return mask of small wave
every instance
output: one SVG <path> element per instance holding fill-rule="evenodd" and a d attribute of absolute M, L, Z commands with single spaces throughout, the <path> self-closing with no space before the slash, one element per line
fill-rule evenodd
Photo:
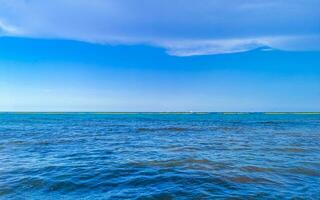
<path fill-rule="evenodd" d="M 271 172 L 275 170 L 276 169 L 263 167 L 253 166 L 245 166 L 240 168 L 242 171 L 251 172 Z"/>
<path fill-rule="evenodd" d="M 261 121 L 256 123 L 258 124 L 273 125 L 283 124 L 290 123 L 292 122 L 289 121 Z"/>
<path fill-rule="evenodd" d="M 43 141 L 39 141 L 34 144 L 39 145 L 43 146 L 52 144 L 52 141 L 46 140 L 41 140 Z"/>
<path fill-rule="evenodd" d="M 137 131 L 140 132 L 158 132 L 162 131 L 179 132 L 198 131 L 224 131 L 222 132 L 237 131 L 245 129 L 243 127 L 233 126 L 226 126 L 208 127 L 204 127 L 206 128 L 200 127 L 194 127 L 190 126 L 192 127 L 166 127 L 148 128 L 138 128 Z"/>
<path fill-rule="evenodd" d="M 200 129 L 193 128 L 177 127 L 160 127 L 158 128 L 140 128 L 136 131 L 141 132 L 150 132 L 167 131 L 177 132 L 192 131 L 196 131 Z"/>
<path fill-rule="evenodd" d="M 6 143 L 3 143 L 7 145 L 17 146 L 21 146 L 30 144 L 30 142 L 29 142 L 18 140 L 14 141 L 10 141 Z"/>
<path fill-rule="evenodd" d="M 19 179 L 18 179 L 12 182 L 10 182 L 16 186 L 16 188 L 23 188 L 27 190 L 32 190 L 32 189 L 36 190 L 38 189 L 42 189 L 46 187 L 47 187 L 47 183 L 43 179 L 32 177 L 27 177 Z"/>
<path fill-rule="evenodd" d="M 218 126 L 216 127 L 208 127 L 207 130 L 210 131 L 221 131 L 225 132 L 234 131 L 242 130 L 243 128 L 244 127 L 234 126 Z"/>
<path fill-rule="evenodd" d="M 235 183 L 246 184 L 277 184 L 277 183 L 266 178 L 257 177 L 241 176 L 237 176 L 233 177 L 229 177 L 228 180 Z"/>
<path fill-rule="evenodd" d="M 14 192 L 13 189 L 5 188 L 0 188 L 0 197 L 3 196 L 10 194 Z"/>
<path fill-rule="evenodd" d="M 70 192 L 78 190 L 87 190 L 91 188 L 89 186 L 85 184 L 77 183 L 70 181 L 58 181 L 60 182 L 55 182 L 49 185 L 47 189 L 49 191 L 55 191 L 66 192 Z"/>
<path fill-rule="evenodd" d="M 204 159 L 194 159 L 190 158 L 188 159 L 176 159 L 160 161 L 150 161 L 142 162 L 132 163 L 128 164 L 131 165 L 139 167 L 148 167 L 169 168 L 181 168 L 197 170 L 201 170 L 220 169 L 226 169 L 230 167 L 230 163 L 220 162 L 215 162 L 210 160 Z"/>

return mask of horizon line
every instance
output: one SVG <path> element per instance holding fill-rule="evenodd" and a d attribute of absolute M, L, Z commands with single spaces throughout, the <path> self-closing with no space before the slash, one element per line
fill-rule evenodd
<path fill-rule="evenodd" d="M 162 112 L 164 111 L 157 111 L 139 112 L 141 111 L 135 112 L 124 112 L 118 111 L 112 112 L 98 111 L 100 112 L 88 111 L 0 111 L 0 114 L 57 114 L 55 115 L 62 114 L 100 114 L 104 115 L 121 114 L 125 115 L 126 114 L 203 114 L 223 114 L 227 115 L 246 114 L 262 114 L 271 115 L 278 114 L 309 115 L 320 115 L 320 112 L 316 111 L 309 112 L 301 111 L 297 112 L 293 111 L 285 112 L 287 111 L 267 112 L 261 111 L 251 112 L 253 111 L 248 112 L 242 111 L 244 112 L 231 112 L 215 111 L 211 112 L 211 111 L 206 112 L 198 111 L 168 111 Z"/>

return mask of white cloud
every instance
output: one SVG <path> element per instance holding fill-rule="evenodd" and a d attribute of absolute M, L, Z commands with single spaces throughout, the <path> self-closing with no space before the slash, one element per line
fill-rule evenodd
<path fill-rule="evenodd" d="M 272 37 L 244 38 L 238 39 L 227 39 L 205 40 L 172 41 L 159 43 L 159 46 L 163 46 L 167 48 L 167 52 L 171 55 L 182 56 L 205 55 L 216 54 L 237 53 L 255 49 L 258 48 L 264 48 L 260 50 L 266 51 L 270 51 L 276 49 L 291 51 L 318 50 L 320 50 L 319 46 L 320 44 L 320 36 L 274 36 Z"/>
<path fill-rule="evenodd" d="M 320 13 L 318 9 L 320 5 L 320 0 L 203 0 L 199 1 L 193 0 L 99 0 L 57 0 L 53 1 L 37 0 L 0 0 L 0 34 L 31 37 L 68 39 L 100 43 L 131 44 L 145 43 L 166 48 L 169 54 L 181 56 L 240 52 L 263 46 L 286 50 L 320 50 Z"/>
<path fill-rule="evenodd" d="M 16 35 L 20 34 L 20 32 L 16 27 L 9 25 L 2 21 L 0 21 L 0 34 L 5 35 L 5 34 L 12 35 Z"/>
<path fill-rule="evenodd" d="M 187 41 L 177 41 L 165 42 L 159 45 L 165 46 L 168 50 L 167 52 L 172 55 L 181 56 L 203 55 L 212 54 L 217 54 L 234 53 L 247 51 L 253 49 L 264 46 L 268 46 L 269 42 L 263 38 L 252 38 L 248 39 L 223 39 L 209 40 Z"/>

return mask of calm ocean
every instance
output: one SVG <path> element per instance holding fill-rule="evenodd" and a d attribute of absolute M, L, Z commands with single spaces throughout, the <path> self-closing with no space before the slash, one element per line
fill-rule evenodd
<path fill-rule="evenodd" d="M 242 114 L 225 114 L 221 113 L 199 114 L 79 114 L 24 114 L 2 113 L 0 117 L 0 199 L 127 199 L 225 199 L 229 198 L 246 199 L 289 199 L 293 198 L 312 199 L 320 199 L 320 114 L 281 114 L 277 115 L 260 113 Z"/>

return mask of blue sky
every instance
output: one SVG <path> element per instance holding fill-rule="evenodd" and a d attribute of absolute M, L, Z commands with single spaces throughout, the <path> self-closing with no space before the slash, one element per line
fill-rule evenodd
<path fill-rule="evenodd" d="M 109 0 L 81 0 L 77 1 L 65 0 L 48 1 L 32 0 L 0 0 L 0 111 L 7 111 L 320 111 L 320 33 L 320 13 L 316 10 L 320 5 L 319 0 L 284 0 L 280 1 L 270 0 L 232 0 L 175 1 Z"/>

